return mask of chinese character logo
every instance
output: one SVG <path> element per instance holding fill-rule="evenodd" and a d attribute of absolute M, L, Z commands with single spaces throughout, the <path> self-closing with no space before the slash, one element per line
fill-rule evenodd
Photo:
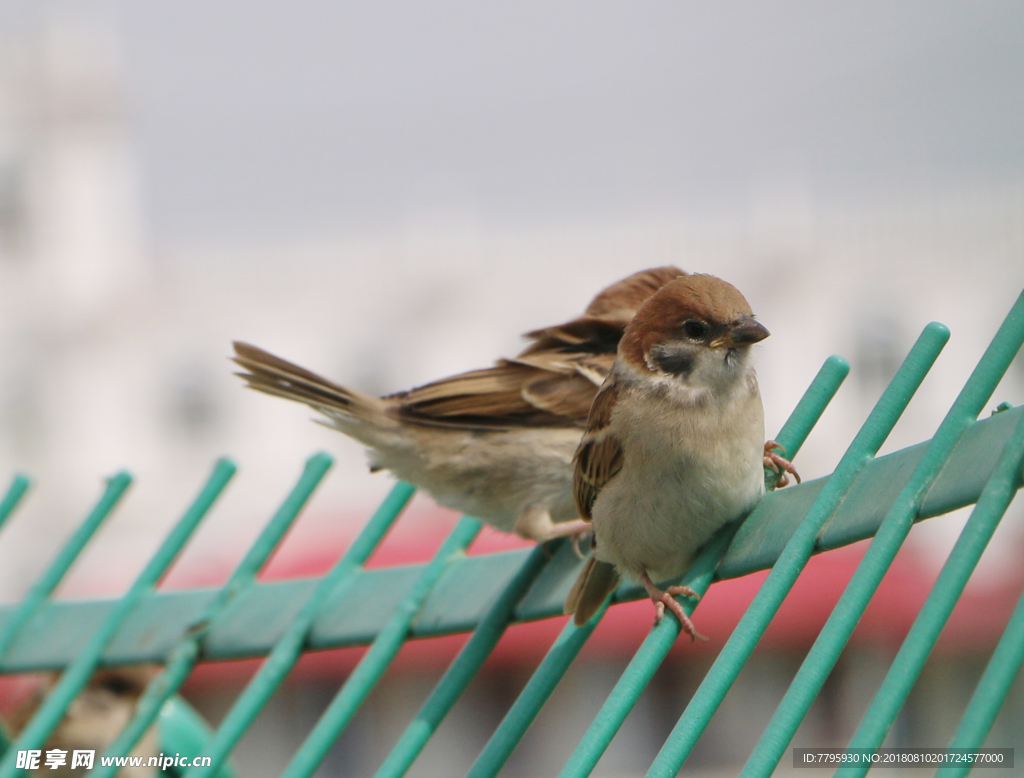
<path fill-rule="evenodd" d="M 20 769 L 34 770 L 39 768 L 40 764 L 41 750 L 18 750 L 17 761 L 16 767 Z"/>
<path fill-rule="evenodd" d="M 73 750 L 71 768 L 82 767 L 89 769 L 93 768 L 95 754 L 95 750 Z"/>
<path fill-rule="evenodd" d="M 66 750 L 56 749 L 51 749 L 46 752 L 46 758 L 45 767 L 51 769 L 55 769 L 66 765 L 67 756 L 68 752 Z"/>

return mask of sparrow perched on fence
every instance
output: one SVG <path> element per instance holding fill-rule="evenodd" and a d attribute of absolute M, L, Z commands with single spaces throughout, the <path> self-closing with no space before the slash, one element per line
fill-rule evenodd
<path fill-rule="evenodd" d="M 42 748 L 44 754 L 55 748 L 65 752 L 64 765 L 42 769 L 46 775 L 59 776 L 83 775 L 88 771 L 72 764 L 75 750 L 95 751 L 94 766 L 99 766 L 99 759 L 135 713 L 137 704 L 147 685 L 160 670 L 156 665 L 134 665 L 97 670 L 69 708 Z M 118 771 L 118 778 L 149 778 L 156 775 L 156 768 L 144 764 L 160 752 L 156 728 L 151 726 L 129 755 L 143 757 L 143 766 L 127 766 Z M 57 683 L 59 675 L 53 672 L 32 696 L 17 708 L 6 723 L 12 735 L 16 736 L 28 723 L 47 695 Z"/>
<path fill-rule="evenodd" d="M 639 306 L 667 282 L 686 274 L 673 266 L 641 271 L 605 289 L 593 299 L 583 315 L 568 322 L 526 333 L 531 344 L 515 358 L 499 360 L 494 366 L 460 374 L 380 399 L 337 384 L 247 343 L 235 342 L 235 362 L 248 372 L 238 374 L 254 389 L 307 404 L 328 418 L 323 422 L 368 446 L 372 470 L 384 469 L 428 492 L 438 504 L 479 518 L 497 528 L 539 542 L 589 531 L 591 525 L 580 520 L 574 503 L 572 457 L 580 441 L 592 401 L 613 364 L 620 337 Z"/>
<path fill-rule="evenodd" d="M 763 408 L 751 359 L 751 345 L 769 336 L 768 330 L 754 318 L 746 299 L 731 285 L 711 275 L 689 275 L 669 282 L 642 304 L 625 330 L 613 368 L 596 397 L 575 460 L 575 500 L 581 518 L 592 521 L 596 545 L 566 601 L 566 613 L 573 613 L 577 626 L 587 622 L 619 582 L 620 573 L 641 583 L 655 604 L 657 622 L 671 608 L 691 638 L 699 636 L 673 594 L 696 596 L 688 587 L 657 588 L 656 583 L 678 577 L 688 568 L 696 553 L 720 527 L 747 514 L 764 493 L 764 465 L 795 472 L 791 464 L 776 453 L 774 440 L 765 444 Z"/>

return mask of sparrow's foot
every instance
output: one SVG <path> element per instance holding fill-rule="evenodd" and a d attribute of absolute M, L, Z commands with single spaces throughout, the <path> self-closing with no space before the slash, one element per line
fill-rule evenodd
<path fill-rule="evenodd" d="M 686 586 L 673 585 L 673 586 L 666 587 L 666 592 L 671 595 L 675 596 L 680 595 L 684 595 L 689 598 L 700 601 L 701 596 L 690 587 Z"/>
<path fill-rule="evenodd" d="M 642 571 L 641 582 L 655 606 L 655 624 L 659 623 L 664 616 L 666 606 L 674 613 L 679 620 L 683 631 L 690 636 L 691 641 L 709 639 L 696 631 L 693 624 L 678 601 L 672 595 L 682 594 L 699 600 L 700 596 L 689 587 L 683 586 L 671 586 L 664 590 L 659 589 L 652 581 L 646 571 Z"/>
<path fill-rule="evenodd" d="M 588 544 L 589 548 L 593 548 L 594 544 L 592 540 L 593 532 L 592 528 L 584 532 L 577 533 L 570 536 L 570 542 L 574 555 L 581 560 L 586 559 L 587 555 L 581 546 L 584 540 L 589 540 Z M 543 550 L 546 556 L 550 559 L 554 557 L 551 544 L 555 540 L 559 540 L 561 537 L 553 537 L 539 543 Z"/>
<path fill-rule="evenodd" d="M 587 532 L 583 532 L 572 535 L 571 540 L 571 547 L 575 555 L 580 559 L 585 559 L 586 555 L 581 548 L 581 544 L 584 539 L 589 539 L 593 530 Z M 593 547 L 593 542 L 588 544 Z"/>
<path fill-rule="evenodd" d="M 552 539 L 560 537 L 568 537 L 581 538 L 590 533 L 593 529 L 592 523 L 582 519 L 576 519 L 565 521 L 552 523 L 550 533 L 546 539 Z"/>
<path fill-rule="evenodd" d="M 582 519 L 576 519 L 560 522 L 551 522 L 544 538 L 544 542 L 564 537 L 570 537 L 573 551 L 578 558 L 582 559 L 586 557 L 579 544 L 593 532 L 593 527 L 591 523 Z"/>
<path fill-rule="evenodd" d="M 765 443 L 764 450 L 764 466 L 772 468 L 777 473 L 781 473 L 776 484 L 776 488 L 783 488 L 789 484 L 789 478 L 787 474 L 792 474 L 798 484 L 801 483 L 801 478 L 792 463 L 776 452 L 785 453 L 785 449 L 774 440 L 770 440 Z"/>
<path fill-rule="evenodd" d="M 558 538 L 569 537 L 580 539 L 587 534 L 591 532 L 593 528 L 591 523 L 582 519 L 576 519 L 558 522 L 552 521 L 549 511 L 539 507 L 535 507 L 526 509 L 517 519 L 514 526 L 514 531 L 519 537 L 539 543 L 544 543 Z"/>

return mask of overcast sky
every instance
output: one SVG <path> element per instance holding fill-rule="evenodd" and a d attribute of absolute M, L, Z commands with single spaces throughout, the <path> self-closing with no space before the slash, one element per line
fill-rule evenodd
<path fill-rule="evenodd" d="M 798 187 L 820 202 L 870 199 L 884 193 L 1024 181 L 1024 4 L 1017 2 L 619 2 L 363 2 L 281 2 L 182 0 L 171 2 L 39 3 L 34 0 L 0 0 L 0 23 L 12 38 L 37 25 L 43 5 L 54 15 L 93 15 L 115 30 L 128 88 L 150 236 L 161 248 L 218 243 L 300 240 L 355 231 L 390 229 L 434 214 L 512 226 L 634 217 L 638 214 L 742 210 L 751 197 L 781 187 Z"/>

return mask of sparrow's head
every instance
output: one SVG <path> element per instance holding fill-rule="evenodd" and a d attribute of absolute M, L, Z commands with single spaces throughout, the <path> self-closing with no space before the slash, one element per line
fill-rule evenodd
<path fill-rule="evenodd" d="M 754 319 L 749 305 L 741 293 L 729 283 L 710 275 L 696 274 L 678 278 L 666 284 L 642 305 L 627 328 L 620 344 L 619 355 L 636 373 L 667 377 L 681 382 L 693 388 L 712 388 L 733 382 L 747 372 L 750 346 L 769 336 L 768 330 Z"/>

